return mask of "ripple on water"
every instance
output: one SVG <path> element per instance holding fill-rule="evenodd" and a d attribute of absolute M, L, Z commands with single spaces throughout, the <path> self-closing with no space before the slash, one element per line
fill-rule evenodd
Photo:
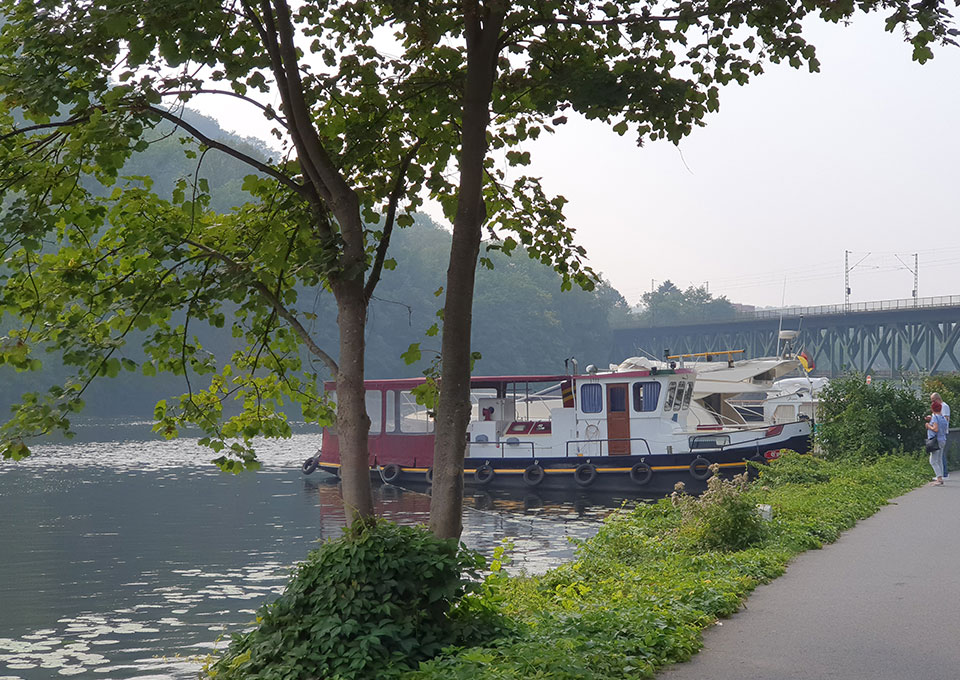
<path fill-rule="evenodd" d="M 320 540 L 339 536 L 345 519 L 336 485 L 299 474 L 300 461 L 319 447 L 319 436 L 298 435 L 260 453 L 268 467 L 253 476 L 221 474 L 209 465 L 210 453 L 188 438 L 170 442 L 94 441 L 72 445 L 37 447 L 35 456 L 16 466 L 0 466 L 0 515 L 22 518 L 17 527 L 0 525 L 0 597 L 5 610 L 0 618 L 0 680 L 43 680 L 63 676 L 178 680 L 195 677 L 203 657 L 226 644 L 223 637 L 248 628 L 258 607 L 280 593 L 292 569 Z M 585 503 L 553 506 L 528 494 L 521 499 L 481 496 L 466 498 L 463 542 L 489 555 L 505 539 L 513 543 L 511 571 L 541 572 L 569 558 L 573 551 L 568 539 L 590 536 L 610 509 Z M 386 517 L 408 524 L 427 521 L 430 497 L 388 487 L 377 490 L 378 508 Z"/>

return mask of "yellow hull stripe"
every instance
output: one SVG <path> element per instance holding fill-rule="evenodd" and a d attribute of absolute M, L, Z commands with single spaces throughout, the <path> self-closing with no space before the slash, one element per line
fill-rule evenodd
<path fill-rule="evenodd" d="M 689 470 L 689 465 L 681 465 L 677 466 L 651 466 L 651 471 L 680 471 Z M 630 472 L 633 468 L 627 467 L 597 467 L 597 473 Z M 577 468 L 570 467 L 568 468 L 544 468 L 544 472 L 548 474 L 571 473 Z M 746 461 L 730 463 L 711 463 L 710 466 L 717 465 L 721 468 L 738 467 L 745 467 Z M 512 468 L 500 469 L 495 469 L 496 474 L 522 474 L 525 470 Z M 401 472 L 420 473 L 426 473 L 429 468 L 418 467 L 414 468 L 400 467 Z M 341 464 L 331 463 L 320 463 L 319 468 L 340 468 Z M 370 467 L 371 471 L 376 471 L 377 467 Z"/>

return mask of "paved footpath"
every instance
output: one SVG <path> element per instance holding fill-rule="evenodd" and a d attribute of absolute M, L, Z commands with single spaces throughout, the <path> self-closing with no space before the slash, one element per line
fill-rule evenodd
<path fill-rule="evenodd" d="M 901 497 L 843 534 L 836 543 L 797 556 L 782 577 L 756 589 L 740 612 L 704 632 L 704 648 L 688 662 L 665 668 L 657 680 L 810 680 L 814 679 L 869 680 L 960 680 L 960 470 L 941 487 L 923 487 Z"/>

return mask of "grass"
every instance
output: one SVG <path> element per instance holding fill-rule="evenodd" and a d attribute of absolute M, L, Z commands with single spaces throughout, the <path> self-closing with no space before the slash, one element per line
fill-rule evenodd
<path fill-rule="evenodd" d="M 580 543 L 574 560 L 536 577 L 507 577 L 495 561 L 493 571 L 484 584 L 482 597 L 513 623 L 504 629 L 512 631 L 479 647 L 452 648 L 400 676 L 408 680 L 502 680 L 519 679 L 583 680 L 649 677 L 665 665 L 689 659 L 701 647 L 701 631 L 718 619 L 733 614 L 755 587 L 781 575 L 794 555 L 833 541 L 859 520 L 872 515 L 890 500 L 928 481 L 930 472 L 926 461 L 915 455 L 893 455 L 870 461 L 830 462 L 807 456 L 790 455 L 761 470 L 760 478 L 752 484 L 714 481 L 701 499 L 681 495 L 613 514 L 595 537 Z M 759 503 L 772 506 L 772 521 L 760 522 L 754 510 Z"/>

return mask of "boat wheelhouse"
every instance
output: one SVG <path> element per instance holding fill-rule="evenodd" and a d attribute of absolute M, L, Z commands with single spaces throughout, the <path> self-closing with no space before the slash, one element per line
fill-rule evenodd
<path fill-rule="evenodd" d="M 748 460 L 765 461 L 778 456 L 784 448 L 806 452 L 809 446 L 810 422 L 725 426 L 718 420 L 704 423 L 702 417 L 690 417 L 698 373 L 690 368 L 652 368 L 641 370 L 590 371 L 581 375 L 527 375 L 472 377 L 471 385 L 473 414 L 468 429 L 464 484 L 468 487 L 570 489 L 590 487 L 602 492 L 656 495 L 671 492 L 677 482 L 684 482 L 692 491 L 703 487 L 713 464 L 729 474 L 744 471 Z M 424 379 L 367 380 L 367 410 L 372 422 L 369 437 L 369 464 L 375 479 L 404 486 L 431 484 L 434 437 L 432 414 L 417 402 L 413 391 Z M 337 475 L 340 462 L 339 442 L 334 428 L 325 428 L 320 455 L 304 462 L 304 473 L 319 468 Z"/>

